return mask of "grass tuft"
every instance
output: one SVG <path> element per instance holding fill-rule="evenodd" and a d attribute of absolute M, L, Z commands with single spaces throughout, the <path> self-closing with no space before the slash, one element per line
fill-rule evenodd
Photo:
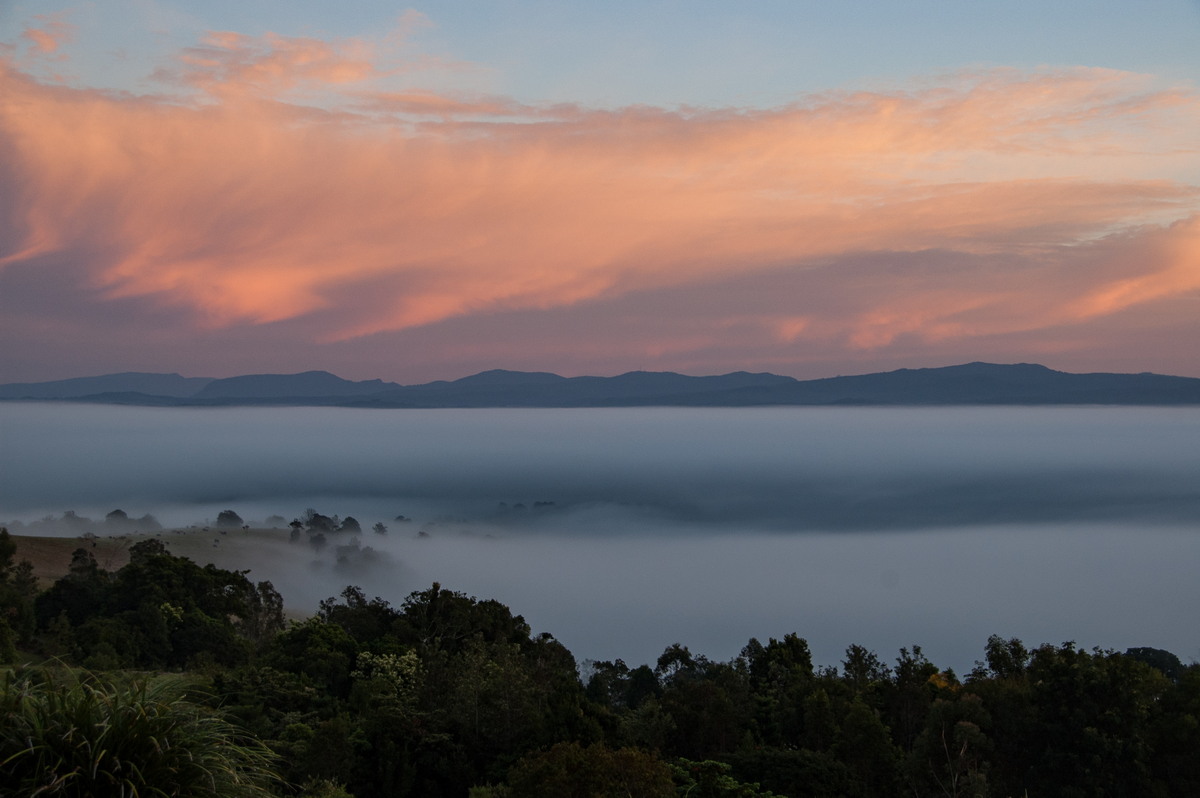
<path fill-rule="evenodd" d="M 252 798 L 272 795 L 269 786 L 278 782 L 274 755 L 261 743 L 210 710 L 184 700 L 185 680 L 174 676 L 116 678 L 57 669 L 21 668 L 7 672 L 0 688 L 0 766 L 6 786 L 14 794 L 34 796 L 75 796 L 112 795 L 127 798 L 205 797 Z"/>

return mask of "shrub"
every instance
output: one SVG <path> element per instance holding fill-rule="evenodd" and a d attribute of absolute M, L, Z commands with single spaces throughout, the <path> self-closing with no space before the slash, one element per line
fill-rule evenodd
<path fill-rule="evenodd" d="M 0 772 L 5 773 L 5 790 L 20 795 L 59 796 L 123 795 L 132 798 L 221 796 L 231 798 L 255 798 L 272 795 L 268 786 L 278 781 L 272 769 L 274 755 L 263 745 L 212 712 L 183 699 L 183 682 L 177 677 L 117 681 L 95 675 L 33 669 L 8 671 L 0 688 Z"/>

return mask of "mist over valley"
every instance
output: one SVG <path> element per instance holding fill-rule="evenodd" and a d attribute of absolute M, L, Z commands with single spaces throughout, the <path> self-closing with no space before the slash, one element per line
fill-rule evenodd
<path fill-rule="evenodd" d="M 5 432 L 5 478 L 0 489 L 0 517 L 16 534 L 78 534 L 81 526 L 61 523 L 67 510 L 93 521 L 96 534 L 105 534 L 105 515 L 119 507 L 131 521 L 152 514 L 167 545 L 207 553 L 216 564 L 274 582 L 293 611 L 305 613 L 350 583 L 395 603 L 433 583 L 503 602 L 585 658 L 651 662 L 673 641 L 717 659 L 732 657 L 748 639 L 796 633 L 809 639 L 818 662 L 836 663 L 847 644 L 861 643 L 890 658 L 899 647 L 920 644 L 937 663 L 968 669 L 989 634 L 1018 636 L 1034 644 L 1074 639 L 1085 645 L 1162 647 L 1191 660 L 1200 657 L 1190 609 L 1200 602 L 1193 571 L 1200 560 L 1200 414 L 1188 408 L 858 408 L 458 410 L 373 411 L 332 408 L 154 408 L 10 403 L 0 406 Z M 309 509 L 361 523 L 362 533 L 330 533 L 324 549 L 289 539 L 288 523 Z M 255 532 L 215 528 L 219 512 L 232 508 Z"/>

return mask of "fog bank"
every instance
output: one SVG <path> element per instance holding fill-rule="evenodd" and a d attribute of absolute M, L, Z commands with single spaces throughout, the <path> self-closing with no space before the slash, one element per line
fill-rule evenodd
<path fill-rule="evenodd" d="M 451 589 L 499 599 L 585 658 L 651 661 L 672 641 L 725 660 L 749 640 L 795 632 L 809 639 L 820 662 L 835 663 L 848 643 L 862 643 L 890 660 L 900 646 L 921 645 L 938 664 L 969 668 L 991 632 L 1041 642 L 1170 648 L 1186 660 L 1200 657 L 1191 608 L 1200 605 L 1194 572 L 1200 563 L 1200 411 L 1184 408 L 854 408 L 388 411 L 306 408 L 158 409 L 39 404 L 0 404 L 4 436 L 4 478 L 0 485 L 0 520 L 27 525 L 68 510 L 100 520 L 116 507 L 135 517 L 150 513 L 166 526 L 210 525 L 222 509 L 233 509 L 249 522 L 300 516 L 306 508 L 388 526 L 388 534 L 359 536 L 378 556 L 338 564 L 332 547 L 322 552 L 285 540 L 236 565 L 275 582 L 291 606 L 308 610 L 350 582 L 394 602 L 436 580 Z"/>

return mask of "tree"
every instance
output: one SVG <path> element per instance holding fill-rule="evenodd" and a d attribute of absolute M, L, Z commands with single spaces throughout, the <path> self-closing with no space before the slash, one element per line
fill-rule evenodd
<path fill-rule="evenodd" d="M 846 649 L 846 659 L 842 662 L 843 678 L 856 694 L 861 694 L 869 688 L 888 679 L 890 671 L 874 652 L 870 651 L 859 645 L 853 644 Z"/>
<path fill-rule="evenodd" d="M 1043 645 L 1033 652 L 1027 671 L 1034 714 L 1034 726 L 1024 743 L 1033 756 L 1030 781 L 1026 786 L 1031 794 L 1074 796 L 1152 795 L 1149 776 L 1151 718 L 1170 687 L 1170 681 L 1154 668 L 1123 655 L 1097 649 L 1090 652 L 1079 649 L 1070 641 L 1058 647 Z"/>
<path fill-rule="evenodd" d="M 310 533 L 319 533 L 334 532 L 338 530 L 338 525 L 333 518 L 314 512 L 311 516 L 306 519 L 307 524 L 307 528 Z"/>
<path fill-rule="evenodd" d="M 228 509 L 220 512 L 217 517 L 216 526 L 224 528 L 235 528 L 242 527 L 244 522 L 240 515 L 234 511 Z"/>
<path fill-rule="evenodd" d="M 11 568 L 13 564 L 13 558 L 16 552 L 16 543 L 12 539 L 7 527 L 0 527 L 0 582 L 5 581 L 8 577 Z"/>
<path fill-rule="evenodd" d="M 589 700 L 602 704 L 611 709 L 626 708 L 629 669 L 623 660 L 618 659 L 612 662 L 600 661 L 585 663 L 585 667 L 590 663 L 591 673 L 586 684 L 586 694 Z"/>
<path fill-rule="evenodd" d="M 1200 665 L 1192 664 L 1183 668 L 1178 678 L 1165 693 L 1159 703 L 1157 716 L 1153 721 L 1151 739 L 1154 749 L 1152 763 L 1154 772 L 1162 786 L 1160 794 L 1175 796 L 1184 795 L 1200 795 L 1200 759 L 1195 755 L 1200 749 Z"/>
<path fill-rule="evenodd" d="M 130 563 L 135 564 L 141 563 L 153 556 L 168 555 L 169 553 L 165 545 L 161 541 L 156 538 L 148 538 L 130 546 L 129 552 L 130 558 Z"/>
<path fill-rule="evenodd" d="M 672 767 L 678 794 L 696 798 L 778 798 L 770 791 L 762 791 L 757 783 L 748 784 L 740 782 L 732 776 L 732 766 L 724 762 L 711 760 L 693 761 L 684 758 L 678 760 Z"/>
<path fill-rule="evenodd" d="M 678 643 L 674 643 L 667 647 L 657 661 L 655 669 L 655 673 L 663 683 L 668 684 L 694 675 L 696 671 L 696 662 L 687 646 L 683 646 Z"/>
<path fill-rule="evenodd" d="M 522 616 L 513 614 L 508 607 L 495 600 L 480 600 L 455 591 L 445 590 L 436 581 L 430 589 L 411 593 L 402 604 L 396 630 L 402 642 L 414 643 L 427 650 L 441 649 L 450 652 L 459 651 L 472 638 L 477 636 L 488 642 L 507 642 L 528 645 L 530 641 L 530 628 Z"/>
<path fill-rule="evenodd" d="M 302 623 L 295 623 L 272 640 L 268 653 L 263 658 L 266 665 L 286 672 L 306 675 L 327 694 L 342 698 L 348 696 L 353 661 L 358 651 L 358 645 L 342 627 L 322 621 L 320 618 L 311 618 Z"/>
<path fill-rule="evenodd" d="M 979 697 L 968 693 L 952 701 L 938 699 L 932 704 L 925 728 L 915 742 L 909 762 L 910 778 L 915 792 L 930 792 L 950 798 L 970 798 L 987 794 L 988 756 L 992 745 L 983 730 L 990 726 L 991 718 Z"/>
<path fill-rule="evenodd" d="M 341 523 L 339 530 L 343 532 L 358 533 L 362 532 L 360 522 L 352 516 L 347 516 Z"/>
<path fill-rule="evenodd" d="M 1124 656 L 1146 664 L 1156 669 L 1173 682 L 1177 684 L 1184 671 L 1184 667 L 1177 655 L 1165 650 L 1148 647 L 1138 647 L 1125 650 Z"/>
<path fill-rule="evenodd" d="M 838 747 L 841 759 L 851 770 L 863 796 L 882 796 L 892 794 L 895 785 L 898 754 L 892 742 L 890 733 L 876 712 L 857 697 L 851 705 L 842 722 Z"/>
<path fill-rule="evenodd" d="M 362 644 L 373 643 L 389 632 L 400 613 L 385 600 L 378 597 L 368 600 L 362 589 L 356 586 L 347 586 L 340 595 L 343 601 L 339 603 L 333 596 L 319 602 L 318 618 L 326 622 L 340 626 L 357 641 Z"/>
<path fill-rule="evenodd" d="M 1015 637 L 1006 640 L 997 635 L 991 635 L 985 646 L 986 671 L 982 671 L 983 663 L 976 662 L 975 670 L 998 679 L 1017 679 L 1023 677 L 1030 658 L 1030 653 L 1021 641 Z"/>
<path fill-rule="evenodd" d="M 807 641 L 794 634 L 787 634 L 781 641 L 771 638 L 765 647 L 756 639 L 751 639 L 741 654 L 755 698 L 755 714 L 759 732 L 765 745 L 791 746 L 796 744 L 802 732 L 803 723 L 801 710 L 804 698 L 809 692 L 814 677 L 811 656 Z"/>
<path fill-rule="evenodd" d="M 819 687 L 804 699 L 803 707 L 804 713 L 804 730 L 802 741 L 804 748 L 818 752 L 830 750 L 838 739 L 838 726 L 831 699 L 824 688 Z"/>
<path fill-rule="evenodd" d="M 381 535 L 385 535 L 388 530 L 386 526 L 381 522 L 377 522 L 372 528 L 375 533 Z"/>
<path fill-rule="evenodd" d="M 676 795 L 671 769 L 652 755 L 630 748 L 611 749 L 600 743 L 584 746 L 574 742 L 561 742 L 546 751 L 525 756 L 509 772 L 509 794 L 514 798 L 670 798 Z"/>
<path fill-rule="evenodd" d="M 39 628 L 46 628 L 61 615 L 65 615 L 68 629 L 81 623 L 99 610 L 108 582 L 108 574 L 100 569 L 90 550 L 79 547 L 73 552 L 67 575 L 35 598 L 35 610 Z"/>
<path fill-rule="evenodd" d="M 270 581 L 261 581 L 253 586 L 247 581 L 243 589 L 245 608 L 244 613 L 237 623 L 238 630 L 253 643 L 260 647 L 284 629 L 283 599 Z"/>
<path fill-rule="evenodd" d="M 30 581 L 36 587 L 36 581 L 32 579 L 32 565 L 25 559 L 14 569 L 12 563 L 16 550 L 16 543 L 12 540 L 7 528 L 0 527 L 0 663 L 14 662 L 16 658 L 15 644 L 18 638 L 28 640 L 32 635 L 34 619 Z"/>
<path fill-rule="evenodd" d="M 911 650 L 904 648 L 900 649 L 889 692 L 888 711 L 891 718 L 891 725 L 896 741 L 905 752 L 910 751 L 923 726 L 931 704 L 938 689 L 931 681 L 940 670 L 924 656 L 920 646 L 914 645 Z"/>

